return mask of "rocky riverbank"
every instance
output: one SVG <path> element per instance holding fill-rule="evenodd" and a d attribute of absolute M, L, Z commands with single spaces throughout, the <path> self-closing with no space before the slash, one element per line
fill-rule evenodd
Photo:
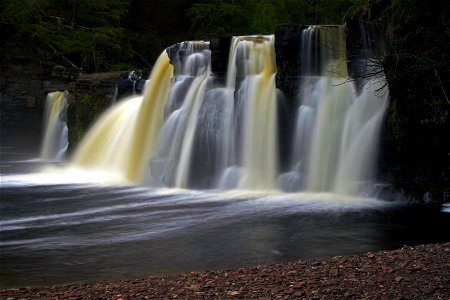
<path fill-rule="evenodd" d="M 99 282 L 2 290 L 0 299 L 170 299 L 330 299 L 450 299 L 450 243 L 407 247 L 392 251 L 383 251 L 355 256 L 318 259 L 219 271 L 194 272 L 168 277 L 150 277 L 123 281 Z"/>

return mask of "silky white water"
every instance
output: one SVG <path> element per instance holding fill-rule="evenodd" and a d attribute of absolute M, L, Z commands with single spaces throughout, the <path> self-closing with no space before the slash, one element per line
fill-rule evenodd
<path fill-rule="evenodd" d="M 278 170 L 277 143 L 277 105 L 275 81 L 276 68 L 273 41 L 273 36 L 266 37 L 259 37 L 237 38 L 236 48 L 231 50 L 236 51 L 240 50 L 243 61 L 243 79 L 240 84 L 238 101 L 239 105 L 238 112 L 242 117 L 240 124 L 241 134 L 240 149 L 236 149 L 240 154 L 239 166 L 241 170 L 238 188 L 245 189 L 275 189 L 275 181 Z M 232 52 L 231 57 L 235 56 Z"/>
<path fill-rule="evenodd" d="M 281 157 L 279 133 L 281 120 L 290 116 L 280 113 L 279 104 L 283 102 L 275 83 L 276 71 L 274 36 L 249 36 L 233 37 L 230 48 L 227 73 L 224 83 L 217 81 L 211 67 L 211 53 L 208 42 L 183 42 L 162 53 L 149 78 L 144 95 L 120 101 L 101 117 L 78 148 L 72 160 L 75 166 L 118 174 L 126 182 L 141 182 L 151 186 L 166 187 L 214 189 L 265 190 L 328 192 L 355 195 L 361 192 L 361 188 L 374 179 L 379 135 L 384 112 L 387 105 L 387 92 L 380 93 L 381 82 L 369 82 L 361 93 L 357 93 L 352 82 L 348 81 L 344 28 L 339 26 L 311 26 L 303 31 L 300 41 L 302 73 L 299 79 L 298 102 L 293 132 L 288 143 L 291 148 L 290 157 Z M 281 170 L 281 161 L 288 161 L 289 168 Z"/>
<path fill-rule="evenodd" d="M 48 93 L 45 105 L 43 125 L 43 135 L 40 158 L 46 160 L 61 160 L 63 159 L 68 147 L 68 131 L 66 121 L 66 113 L 68 104 L 67 99 L 68 92 L 61 92 L 56 92 Z"/>
<path fill-rule="evenodd" d="M 362 92 L 358 95 L 352 82 L 348 80 L 346 60 L 345 39 L 344 27 L 334 26 L 311 26 L 302 33 L 302 64 L 303 74 L 299 96 L 299 105 L 294 136 L 290 172 L 282 175 L 279 180 L 281 186 L 290 191 L 302 189 L 319 192 L 328 191 L 345 194 L 357 194 L 368 183 L 374 178 L 379 136 L 383 115 L 387 105 L 388 93 L 383 88 L 383 80 L 372 80 L 365 85 Z"/>
<path fill-rule="evenodd" d="M 108 171 L 121 175 L 125 181 L 138 181 L 143 178 L 148 160 L 155 146 L 155 141 L 163 122 L 164 106 L 166 102 L 173 73 L 173 69 L 165 52 L 157 60 L 150 76 L 150 81 L 142 97 L 136 97 L 120 102 L 106 111 L 89 131 L 77 149 L 72 159 L 75 165 L 98 171 Z"/>

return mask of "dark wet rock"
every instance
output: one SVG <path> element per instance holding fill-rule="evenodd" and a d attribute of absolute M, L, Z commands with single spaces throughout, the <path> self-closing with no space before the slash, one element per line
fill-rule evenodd
<path fill-rule="evenodd" d="M 218 82 L 225 83 L 227 69 L 228 63 L 228 59 L 232 38 L 232 36 L 214 36 L 216 37 L 211 37 L 210 41 L 211 59 L 211 67 L 214 74 Z"/>

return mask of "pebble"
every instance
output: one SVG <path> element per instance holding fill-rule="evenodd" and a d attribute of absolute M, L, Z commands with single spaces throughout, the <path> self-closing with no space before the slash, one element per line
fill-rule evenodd
<path fill-rule="evenodd" d="M 103 282 L 73 285 L 47 286 L 2 290 L 0 298 L 8 300 L 41 298 L 46 299 L 136 299 L 211 299 L 235 298 L 248 299 L 294 299 L 298 298 L 315 299 L 404 299 L 442 299 L 444 295 L 450 295 L 450 286 L 448 262 L 450 261 L 450 243 L 438 245 L 426 245 L 404 248 L 394 251 L 370 252 L 360 256 L 337 257 L 272 265 L 213 272 L 195 272 L 169 277 L 153 277 L 116 282 Z M 420 271 L 427 265 L 426 272 Z"/>

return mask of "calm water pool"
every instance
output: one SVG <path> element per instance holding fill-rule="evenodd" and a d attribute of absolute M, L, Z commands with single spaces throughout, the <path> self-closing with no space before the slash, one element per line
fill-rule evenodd
<path fill-rule="evenodd" d="M 61 170 L 65 167 L 62 163 L 42 172 L 45 165 L 37 161 L 8 162 L 2 161 L 0 257 L 0 287 L 12 287 L 75 282 L 105 279 L 119 279 L 151 275 L 172 274 L 196 270 L 219 269 L 318 257 L 355 254 L 416 244 L 448 241 L 450 226 L 450 214 L 435 208 L 370 198 L 345 197 L 331 194 L 259 192 L 241 191 L 228 192 L 211 190 L 201 191 L 150 188 L 145 186 L 133 186 L 92 183 L 100 178 Z"/>

